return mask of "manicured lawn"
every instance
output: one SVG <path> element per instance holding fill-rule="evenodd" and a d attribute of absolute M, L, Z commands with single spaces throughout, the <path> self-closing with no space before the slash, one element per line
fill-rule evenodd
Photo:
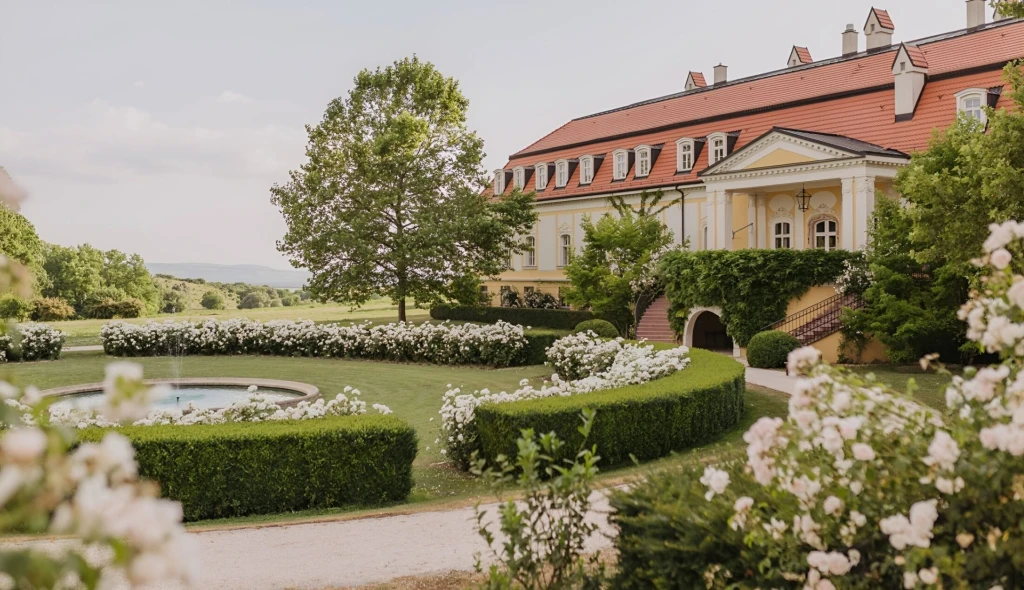
<path fill-rule="evenodd" d="M 923 403 L 941 410 L 945 410 L 945 390 L 951 380 L 951 376 L 938 374 L 933 371 L 923 372 L 918 365 L 901 366 L 887 365 L 863 366 L 855 367 L 851 370 L 863 375 L 874 374 L 877 379 L 897 391 L 906 391 L 911 380 L 915 384 L 914 395 Z"/>

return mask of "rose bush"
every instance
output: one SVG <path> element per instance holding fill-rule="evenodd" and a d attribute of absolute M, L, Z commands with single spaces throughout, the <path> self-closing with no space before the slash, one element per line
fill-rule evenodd
<path fill-rule="evenodd" d="M 117 322 L 106 324 L 101 330 L 101 338 L 106 354 L 122 356 L 261 354 L 265 355 L 370 359 L 445 364 L 480 364 L 502 368 L 525 360 L 527 340 L 522 327 L 499 321 L 493 325 L 410 324 L 402 323 L 375 325 L 369 323 L 347 326 L 283 320 L 260 322 L 247 319 L 231 319 L 222 321 L 210 320 L 199 322 L 148 322 L 142 325 Z"/>
<path fill-rule="evenodd" d="M 0 362 L 21 360 L 25 361 L 48 360 L 54 360 L 59 359 L 66 339 L 66 334 L 45 324 L 26 323 L 16 325 L 6 334 L 0 333 Z"/>
<path fill-rule="evenodd" d="M 988 272 L 959 315 L 968 322 L 968 336 L 988 352 L 1002 355 L 1000 365 L 966 369 L 946 390 L 946 414 L 920 406 L 910 395 L 896 392 L 876 381 L 824 365 L 813 347 L 793 351 L 788 368 L 801 376 L 786 419 L 761 418 L 745 435 L 747 459 L 650 480 L 636 490 L 616 497 L 614 518 L 620 529 L 620 587 L 793 588 L 828 590 L 839 588 L 1018 588 L 1024 583 L 1024 420 L 1024 276 L 1013 272 L 1014 259 L 1023 255 L 1024 224 L 1010 222 L 992 226 L 984 257 L 976 262 Z"/>

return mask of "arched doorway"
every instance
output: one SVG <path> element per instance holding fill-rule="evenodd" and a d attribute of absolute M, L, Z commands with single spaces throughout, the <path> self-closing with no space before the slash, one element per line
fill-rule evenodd
<path fill-rule="evenodd" d="M 721 321 L 719 309 L 699 309 L 692 312 L 688 322 L 685 334 L 685 345 L 693 347 L 723 352 L 733 355 L 737 352 L 732 338 L 728 336 L 725 325 Z"/>

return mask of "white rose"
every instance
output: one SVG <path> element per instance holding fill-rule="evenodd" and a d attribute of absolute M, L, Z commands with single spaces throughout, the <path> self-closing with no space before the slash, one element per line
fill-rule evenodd
<path fill-rule="evenodd" d="M 0 441 L 0 447 L 6 460 L 12 463 L 27 465 L 33 464 L 42 456 L 46 449 L 48 441 L 45 433 L 36 428 L 16 428 L 7 432 Z"/>

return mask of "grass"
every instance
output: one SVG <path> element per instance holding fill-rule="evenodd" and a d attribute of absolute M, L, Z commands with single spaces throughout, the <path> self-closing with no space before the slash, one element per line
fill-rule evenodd
<path fill-rule="evenodd" d="M 887 365 L 865 366 L 852 367 L 853 371 L 863 375 L 874 374 L 879 381 L 898 391 L 907 391 L 909 384 L 913 382 L 913 395 L 926 405 L 942 410 L 946 409 L 944 393 L 951 380 L 951 376 L 939 374 L 933 371 L 922 371 L 918 365 L 901 366 Z"/>

